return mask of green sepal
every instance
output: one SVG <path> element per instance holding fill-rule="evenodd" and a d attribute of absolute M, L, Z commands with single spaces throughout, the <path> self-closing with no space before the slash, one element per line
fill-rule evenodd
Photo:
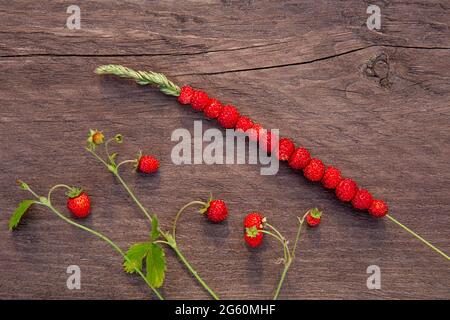
<path fill-rule="evenodd" d="M 116 159 L 118 154 L 116 153 L 111 153 L 113 154 L 109 155 L 109 160 L 111 164 L 116 165 L 115 159 Z"/>
<path fill-rule="evenodd" d="M 115 142 L 120 144 L 121 143 L 123 142 L 123 136 L 120 134 L 116 134 L 114 137 Z"/>
<path fill-rule="evenodd" d="M 83 189 L 81 188 L 75 187 L 71 187 L 71 189 L 70 190 L 66 192 L 66 196 L 70 198 L 75 198 L 79 196 L 83 191 Z"/>
<path fill-rule="evenodd" d="M 30 190 L 29 185 L 24 182 L 20 180 L 17 180 L 17 182 L 19 185 L 19 186 L 22 190 L 26 190 L 26 191 Z"/>
<path fill-rule="evenodd" d="M 251 237 L 252 238 L 256 237 L 260 232 L 260 230 L 255 226 L 253 226 L 249 228 L 246 228 L 246 232 L 247 236 Z"/>
<path fill-rule="evenodd" d="M 322 218 L 321 217 L 322 213 L 318 208 L 314 208 L 312 209 L 311 209 L 309 213 L 310 213 L 311 217 L 315 218 L 316 219 Z"/>
<path fill-rule="evenodd" d="M 211 192 L 210 195 L 207 201 L 203 207 L 199 209 L 199 213 L 201 214 L 205 214 L 209 208 L 210 206 L 211 201 L 213 200 L 213 196 Z"/>

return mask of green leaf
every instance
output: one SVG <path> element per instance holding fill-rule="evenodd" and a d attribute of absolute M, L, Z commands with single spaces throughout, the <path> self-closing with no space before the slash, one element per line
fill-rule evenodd
<path fill-rule="evenodd" d="M 157 288 L 161 287 L 164 281 L 166 268 L 166 263 L 164 251 L 160 245 L 152 243 L 151 248 L 148 252 L 146 260 L 146 272 L 147 270 L 146 278 L 152 287 Z"/>
<path fill-rule="evenodd" d="M 159 225 L 159 223 L 156 215 L 153 215 L 152 220 L 152 227 L 151 236 L 151 240 L 154 241 L 160 236 Z"/>
<path fill-rule="evenodd" d="M 150 248 L 151 243 L 138 243 L 131 246 L 126 253 L 126 258 L 123 264 L 124 268 L 127 273 L 134 273 L 137 269 L 142 270 L 142 266 L 143 260 L 146 256 Z"/>
<path fill-rule="evenodd" d="M 10 232 L 11 231 L 15 228 L 16 228 L 25 212 L 26 212 L 31 205 L 36 202 L 33 200 L 23 200 L 19 205 L 11 217 L 8 224 L 9 228 Z"/>

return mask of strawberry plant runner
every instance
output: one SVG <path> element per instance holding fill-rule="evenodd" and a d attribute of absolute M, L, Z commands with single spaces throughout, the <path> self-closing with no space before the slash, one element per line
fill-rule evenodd
<path fill-rule="evenodd" d="M 205 92 L 186 86 L 180 87 L 170 80 L 163 74 L 150 71 L 138 71 L 119 65 L 104 65 L 96 68 L 95 72 L 100 75 L 112 75 L 133 80 L 140 85 L 154 85 L 164 94 L 176 97 L 181 104 L 190 104 L 197 111 L 204 111 L 209 118 L 217 118 L 220 125 L 226 128 L 240 128 L 238 124 L 243 122 L 250 123 L 247 133 L 249 137 L 260 141 L 260 145 L 268 152 L 275 151 L 280 160 L 289 161 L 289 165 L 295 170 L 306 170 L 306 178 L 312 181 L 321 181 L 325 188 L 336 189 L 336 195 L 343 202 L 352 202 L 354 208 L 368 210 L 373 217 L 386 217 L 429 247 L 435 252 L 450 260 L 448 255 L 425 239 L 404 225 L 388 213 L 388 206 L 381 200 L 372 198 L 368 191 L 363 189 L 360 190 L 354 180 L 340 177 L 340 171 L 330 165 L 326 170 L 322 163 L 315 159 L 314 168 L 308 167 L 312 159 L 308 151 L 304 148 L 297 148 L 293 150 L 290 140 L 282 137 L 279 141 L 289 141 L 279 150 L 284 152 L 281 158 L 281 152 L 274 150 L 270 142 L 270 132 L 261 135 L 261 125 L 253 122 L 247 117 L 241 116 L 234 106 L 222 106 L 218 100 L 210 98 Z M 330 171 L 338 184 L 329 185 L 330 177 Z M 290 150 L 288 155 L 284 154 L 286 150 Z"/>
<path fill-rule="evenodd" d="M 129 254 L 124 252 L 116 243 L 103 234 L 90 228 L 76 222 L 68 218 L 59 211 L 52 203 L 51 199 L 53 192 L 59 189 L 67 189 L 69 193 L 76 191 L 76 188 L 63 184 L 59 184 L 52 187 L 48 192 L 47 196 L 41 196 L 34 192 L 29 185 L 21 181 L 17 181 L 22 189 L 31 193 L 35 199 L 25 200 L 21 202 L 11 217 L 8 226 L 10 231 L 14 230 L 18 225 L 26 211 L 33 205 L 40 205 L 48 208 L 58 217 L 67 223 L 80 229 L 88 232 L 109 244 L 111 247 L 123 257 L 125 266 L 128 266 L 128 272 L 136 272 L 144 281 L 160 300 L 164 300 L 163 296 L 156 287 L 154 281 L 150 280 L 151 276 L 149 270 L 147 270 L 147 276 L 143 274 L 140 268 L 129 258 Z"/>

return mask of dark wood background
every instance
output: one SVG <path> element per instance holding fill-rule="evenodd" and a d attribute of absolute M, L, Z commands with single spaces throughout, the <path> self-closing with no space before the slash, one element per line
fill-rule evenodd
<path fill-rule="evenodd" d="M 124 80 L 96 76 L 93 72 L 97 65 L 111 63 L 164 73 L 178 83 L 195 85 L 271 128 L 275 128 L 311 150 L 314 155 L 333 165 L 390 204 L 391 214 L 449 254 L 450 200 L 450 103 L 450 1 L 369 1 L 382 7 L 382 30 L 375 32 L 366 27 L 368 1 L 78 1 L 19 1 L 0 1 L 0 134 L 2 142 L 0 188 L 0 298 L 97 299 L 119 299 L 154 298 L 140 278 L 127 275 L 121 270 L 121 258 L 103 242 L 62 222 L 44 208 L 32 208 L 16 233 L 7 232 L 7 220 L 18 202 L 29 196 L 14 185 L 17 178 L 25 179 L 37 192 L 44 193 L 56 182 L 84 186 L 93 198 L 93 213 L 84 223 L 110 236 L 124 248 L 147 237 L 148 225 L 114 178 L 82 149 L 88 128 L 102 128 L 106 134 L 123 133 L 127 141 L 117 149 L 123 157 L 133 157 L 139 149 L 155 154 L 163 162 L 159 174 L 144 178 L 128 171 L 123 175 L 148 208 L 158 213 L 165 226 L 171 222 L 177 209 L 191 200 L 207 197 L 209 190 L 229 204 L 229 220 L 223 225 L 211 225 L 192 210 L 186 214 L 179 229 L 180 247 L 203 277 L 224 298 L 271 298 L 282 267 L 274 262 L 280 255 L 278 243 L 267 240 L 260 251 L 248 250 L 242 239 L 242 220 L 247 211 L 260 210 L 291 239 L 296 233 L 296 216 L 317 205 L 326 213 L 321 226 L 303 235 L 297 260 L 288 275 L 281 299 L 450 299 L 450 263 L 386 219 L 375 220 L 338 202 L 333 195 L 282 165 L 277 176 L 261 176 L 257 165 L 172 165 L 170 133 L 177 128 L 193 129 L 193 121 L 202 119 L 202 115 L 180 107 L 175 99 Z M 209 297 L 168 250 L 168 270 L 163 292 L 169 299 Z M 66 289 L 66 268 L 73 263 L 82 267 L 82 290 Z M 373 263 L 381 268 L 382 290 L 368 290 L 366 268 Z M 81 30 L 66 29 L 67 7 L 77 3 L 81 9 Z M 61 193 L 54 201 L 64 210 L 64 198 Z M 203 121 L 204 129 L 217 126 L 214 122 Z"/>

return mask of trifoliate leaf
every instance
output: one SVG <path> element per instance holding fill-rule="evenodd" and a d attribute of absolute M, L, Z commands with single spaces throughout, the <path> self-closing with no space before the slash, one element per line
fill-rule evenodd
<path fill-rule="evenodd" d="M 159 225 L 159 223 L 156 215 L 153 215 L 152 220 L 152 227 L 151 236 L 151 240 L 154 241 L 160 236 Z"/>
<path fill-rule="evenodd" d="M 142 270 L 142 264 L 144 259 L 147 255 L 147 254 L 150 249 L 150 247 L 151 243 L 138 243 L 131 246 L 126 253 L 126 258 L 123 264 L 124 268 L 127 273 L 134 273 L 137 269 Z"/>
<path fill-rule="evenodd" d="M 151 243 L 151 248 L 148 252 L 146 260 L 146 270 L 147 272 L 146 277 L 151 286 L 155 288 L 161 287 L 164 281 L 166 268 L 166 264 L 165 255 L 163 250 L 159 244 Z"/>
<path fill-rule="evenodd" d="M 8 224 L 10 232 L 11 231 L 17 227 L 21 219 L 24 214 L 35 201 L 33 200 L 23 200 L 19 205 L 11 217 Z"/>

